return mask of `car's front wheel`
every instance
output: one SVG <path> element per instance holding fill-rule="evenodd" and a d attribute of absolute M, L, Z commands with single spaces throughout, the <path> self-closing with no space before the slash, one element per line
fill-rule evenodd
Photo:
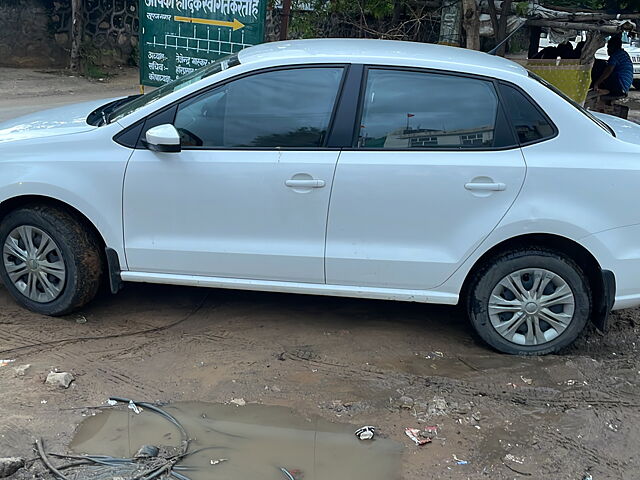
<path fill-rule="evenodd" d="M 102 265 L 98 243 L 94 235 L 65 210 L 48 206 L 35 205 L 18 209 L 6 215 L 0 224 L 0 243 L 3 251 L 0 276 L 9 293 L 21 304 L 32 311 L 47 315 L 64 315 L 84 305 L 94 297 L 98 289 L 102 270 Z"/>
<path fill-rule="evenodd" d="M 583 330 L 591 314 L 592 298 L 588 280 L 583 270 L 571 259 L 557 252 L 543 249 L 526 249 L 506 253 L 497 257 L 476 273 L 471 282 L 467 302 L 468 313 L 472 324 L 480 337 L 490 345 L 501 352 L 512 354 L 539 355 L 555 352 L 573 342 Z"/>

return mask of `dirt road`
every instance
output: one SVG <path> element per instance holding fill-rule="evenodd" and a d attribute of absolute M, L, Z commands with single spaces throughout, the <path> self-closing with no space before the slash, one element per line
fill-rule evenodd
<path fill-rule="evenodd" d="M 291 407 L 302 414 L 318 415 L 331 422 L 376 426 L 379 434 L 403 445 L 400 479 L 536 479 L 581 480 L 589 473 L 596 479 L 637 480 L 640 464 L 637 453 L 640 442 L 640 361 L 638 349 L 640 310 L 629 310 L 613 315 L 611 332 L 604 337 L 591 330 L 565 354 L 540 358 L 522 358 L 496 354 L 474 339 L 461 309 L 403 303 L 132 284 L 116 296 L 105 294 L 77 315 L 54 319 L 33 314 L 16 306 L 4 289 L 0 289 L 0 359 L 15 360 L 0 368 L 0 457 L 17 455 L 33 459 L 33 439 L 44 436 L 51 451 L 65 451 L 78 425 L 111 395 L 149 401 L 226 403 L 239 397 L 250 403 Z M 438 426 L 434 442 L 417 448 L 404 434 L 405 427 Z M 56 369 L 73 373 L 75 380 L 67 390 L 43 384 L 48 373 Z M 57 93 L 30 100 L 31 104 L 62 103 L 70 98 Z M 35 462 L 29 471 L 20 471 L 14 478 L 29 478 L 42 468 Z M 0 112 L 6 112 L 19 96 L 0 102 Z M 13 368 L 30 363 L 25 375 L 19 377 Z"/>

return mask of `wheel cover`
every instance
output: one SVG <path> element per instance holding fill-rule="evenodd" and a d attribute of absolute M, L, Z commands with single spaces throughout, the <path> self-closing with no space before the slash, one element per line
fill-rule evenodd
<path fill-rule="evenodd" d="M 60 249 L 50 236 L 42 230 L 34 226 L 22 225 L 12 230 L 6 239 L 3 248 L 3 258 L 5 271 L 13 285 L 25 296 L 31 300 L 40 303 L 46 303 L 55 300 L 62 292 L 65 285 L 66 269 L 63 257 Z"/>
<path fill-rule="evenodd" d="M 565 331 L 573 319 L 575 304 L 574 294 L 567 282 L 560 276 L 548 270 L 539 268 L 531 268 L 519 270 L 508 275 L 498 282 L 490 296 L 488 304 L 488 311 L 491 324 L 502 337 L 514 344 L 532 346 L 548 343 Z"/>

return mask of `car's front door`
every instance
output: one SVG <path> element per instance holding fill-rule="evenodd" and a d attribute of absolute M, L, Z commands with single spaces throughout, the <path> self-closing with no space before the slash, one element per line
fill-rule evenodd
<path fill-rule="evenodd" d="M 371 68 L 367 71 L 356 145 L 341 154 L 336 170 L 327 231 L 326 266 L 327 283 L 384 288 L 425 290 L 442 284 L 495 227 L 514 201 L 523 183 L 526 168 L 520 148 L 501 108 L 494 82 L 475 77 L 398 69 Z"/>
<path fill-rule="evenodd" d="M 135 150 L 127 170 L 124 188 L 124 220 L 125 244 L 128 268 L 132 271 L 319 283 L 324 283 L 324 250 L 329 197 L 339 150 L 323 148 L 344 70 L 341 66 L 309 67 L 258 72 L 229 82 L 185 101 L 178 106 L 174 124 L 182 138 L 182 153 L 157 153 L 147 150 Z"/>

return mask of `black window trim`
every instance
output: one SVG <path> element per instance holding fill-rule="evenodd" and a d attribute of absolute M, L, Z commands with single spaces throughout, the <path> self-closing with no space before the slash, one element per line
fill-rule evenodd
<path fill-rule="evenodd" d="M 310 63 L 308 64 L 295 64 L 281 65 L 248 71 L 220 81 L 180 98 L 143 118 L 123 130 L 114 136 L 113 140 L 126 147 L 134 149 L 147 149 L 142 143 L 143 136 L 149 128 L 158 125 L 153 119 L 157 117 L 163 118 L 163 123 L 174 123 L 179 105 L 196 97 L 234 81 L 260 74 L 275 71 L 315 68 L 343 68 L 342 77 L 339 84 L 326 134 L 323 140 L 323 145 L 316 147 L 290 147 L 286 146 L 280 147 L 230 147 L 188 146 L 182 147 L 182 151 L 312 151 L 341 151 L 341 146 L 327 146 L 331 137 L 334 133 L 334 128 L 346 81 L 354 65 L 346 63 Z M 139 136 L 134 146 L 129 139 L 128 131 L 138 129 L 143 125 L 139 132 Z M 173 115 L 171 122 L 166 122 L 165 114 Z"/>
<path fill-rule="evenodd" d="M 351 145 L 342 150 L 349 151 L 412 152 L 439 152 L 443 151 L 466 152 L 499 151 L 521 148 L 518 139 L 510 120 L 499 92 L 498 84 L 499 80 L 495 78 L 466 72 L 459 72 L 421 67 L 388 65 L 368 64 L 364 67 L 358 110 L 354 124 L 354 134 Z M 511 137 L 512 145 L 501 147 L 488 147 L 484 146 L 476 147 L 424 147 L 402 148 L 361 148 L 357 146 L 360 125 L 364 108 L 364 96 L 369 70 L 391 70 L 421 73 L 426 73 L 476 79 L 492 83 L 495 91 L 498 107 L 496 114 L 496 127 L 506 128 Z"/>
<path fill-rule="evenodd" d="M 517 132 L 510 115 L 507 115 L 507 119 L 513 131 L 514 136 L 520 147 L 524 147 L 548 141 L 554 139 L 559 135 L 559 131 L 556 125 L 546 113 L 532 97 L 523 89 L 520 86 L 504 80 L 499 80 L 497 85 L 502 85 L 513 88 L 523 95 L 528 102 L 536 109 L 552 128 L 553 134 L 542 138 L 525 142 L 520 142 Z M 505 112 L 509 110 L 506 109 L 506 102 L 502 96 L 501 88 L 497 88 L 498 94 L 502 103 L 505 107 Z"/>

